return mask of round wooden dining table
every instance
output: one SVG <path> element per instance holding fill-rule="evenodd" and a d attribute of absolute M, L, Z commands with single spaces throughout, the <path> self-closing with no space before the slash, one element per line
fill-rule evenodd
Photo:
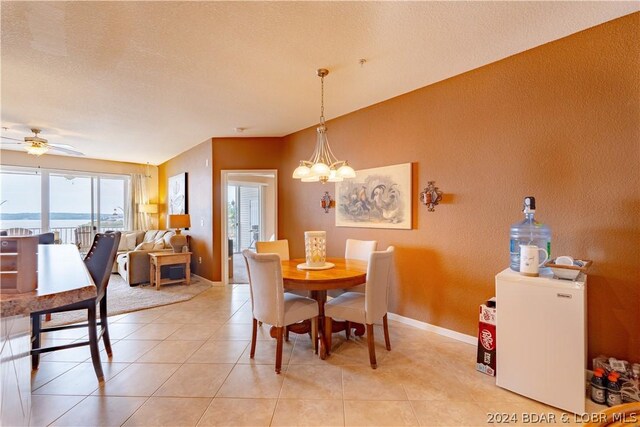
<path fill-rule="evenodd" d="M 327 334 L 344 330 L 348 328 L 355 328 L 355 335 L 362 336 L 365 330 L 364 325 L 353 323 L 334 321 L 332 325 L 332 331 L 324 331 L 324 305 L 327 299 L 327 291 L 335 289 L 346 289 L 366 283 L 367 261 L 339 258 L 327 258 L 326 261 L 335 264 L 333 268 L 322 270 L 306 270 L 298 269 L 298 265 L 305 262 L 305 259 L 297 259 L 282 261 L 282 273 L 285 290 L 309 291 L 311 297 L 317 301 L 319 309 L 318 329 L 320 340 L 320 355 L 323 360 L 326 354 Z M 308 333 L 310 329 L 310 322 L 305 322 L 289 326 L 288 330 L 295 333 Z"/>

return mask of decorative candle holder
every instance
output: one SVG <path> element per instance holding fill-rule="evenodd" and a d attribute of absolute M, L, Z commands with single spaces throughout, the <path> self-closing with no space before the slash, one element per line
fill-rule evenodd
<path fill-rule="evenodd" d="M 306 265 L 309 267 L 324 267 L 326 259 L 326 231 L 305 231 L 305 251 Z"/>

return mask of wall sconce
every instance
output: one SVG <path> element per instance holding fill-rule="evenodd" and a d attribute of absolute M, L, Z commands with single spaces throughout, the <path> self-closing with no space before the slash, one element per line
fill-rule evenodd
<path fill-rule="evenodd" d="M 325 211 L 325 213 L 329 213 L 330 208 L 335 208 L 335 200 L 332 199 L 329 193 L 330 192 L 325 192 L 323 197 L 321 199 L 321 205 L 322 207 Z"/>
<path fill-rule="evenodd" d="M 433 212 L 435 207 L 442 199 L 442 192 L 434 185 L 436 181 L 428 181 L 428 185 L 420 195 L 420 201 L 427 206 L 429 212 Z"/>

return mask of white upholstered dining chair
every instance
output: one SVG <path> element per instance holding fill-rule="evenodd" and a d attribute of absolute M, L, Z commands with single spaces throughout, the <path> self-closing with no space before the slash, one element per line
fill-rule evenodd
<path fill-rule="evenodd" d="M 332 318 L 337 318 L 352 322 L 362 323 L 366 325 L 366 330 L 371 368 L 376 369 L 377 365 L 375 353 L 373 325 L 382 318 L 386 349 L 391 350 L 388 327 L 387 313 L 389 289 L 393 279 L 393 269 L 394 247 L 390 246 L 386 251 L 375 251 L 370 254 L 365 285 L 365 293 L 347 292 L 327 302 L 324 307 L 325 315 L 325 331 L 332 331 Z M 330 354 L 331 346 L 331 333 L 326 333 L 326 354 Z"/>
<path fill-rule="evenodd" d="M 246 262 L 250 288 L 253 319 L 253 327 L 250 355 L 252 359 L 255 354 L 258 321 L 274 326 L 277 343 L 275 368 L 276 374 L 281 372 L 284 333 L 286 326 L 308 319 L 312 320 L 312 339 L 317 343 L 317 322 L 319 311 L 317 302 L 312 299 L 284 292 L 280 257 L 275 253 L 259 254 L 244 249 L 243 254 Z"/>
<path fill-rule="evenodd" d="M 345 259 L 353 259 L 368 262 L 370 253 L 376 250 L 377 245 L 377 241 L 367 241 L 352 239 L 347 239 L 345 249 Z M 350 292 L 354 292 L 365 293 L 365 285 L 359 285 L 348 289 L 349 290 L 339 289 L 329 290 L 327 293 L 329 297 L 335 298 L 347 291 Z M 347 339 L 349 335 L 347 330 Z"/>
<path fill-rule="evenodd" d="M 284 239 L 283 240 L 269 241 L 260 241 L 256 242 L 256 253 L 274 253 L 279 255 L 282 261 L 290 259 L 289 250 L 288 240 Z"/>

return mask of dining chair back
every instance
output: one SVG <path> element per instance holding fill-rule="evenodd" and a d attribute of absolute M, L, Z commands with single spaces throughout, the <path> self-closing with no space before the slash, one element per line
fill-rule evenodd
<path fill-rule="evenodd" d="M 281 261 L 285 261 L 290 259 L 289 250 L 288 239 L 282 239 L 284 240 L 268 241 L 262 241 L 256 242 L 256 253 L 274 253 L 279 255 Z"/>
<path fill-rule="evenodd" d="M 390 246 L 386 251 L 375 251 L 370 254 L 367 272 L 367 277 L 365 287 L 365 315 L 366 323 L 371 324 L 379 320 L 387 313 L 388 307 L 388 296 L 390 287 L 393 280 L 393 265 L 394 247 Z"/>
<path fill-rule="evenodd" d="M 325 329 L 326 354 L 331 353 L 331 335 L 333 318 L 345 319 L 346 323 L 347 339 L 352 322 L 365 324 L 369 352 L 370 364 L 373 369 L 377 368 L 374 337 L 374 323 L 382 319 L 386 350 L 391 350 L 387 316 L 389 288 L 393 280 L 393 267 L 394 247 L 390 246 L 386 251 L 375 251 L 370 254 L 369 258 L 364 295 L 357 292 L 347 292 L 327 302 L 324 307 L 325 315 Z"/>
<path fill-rule="evenodd" d="M 112 232 L 108 233 L 99 233 L 95 235 L 93 243 L 84 259 L 84 262 L 92 278 L 97 289 L 98 300 L 100 300 L 105 293 L 108 282 L 110 277 L 117 252 L 121 235 L 121 232 Z"/>
<path fill-rule="evenodd" d="M 316 346 L 317 340 L 317 319 L 319 312 L 318 303 L 312 299 L 284 292 L 281 261 L 280 255 L 273 253 L 260 254 L 244 249 L 243 254 L 245 259 L 249 281 L 252 307 L 253 325 L 250 358 L 254 357 L 257 338 L 257 327 L 259 321 L 272 325 L 271 336 L 277 339 L 275 369 L 276 373 L 280 373 L 282 362 L 282 353 L 285 329 L 289 325 L 311 319 L 313 345 Z"/>
<path fill-rule="evenodd" d="M 276 253 L 259 254 L 244 249 L 243 254 L 245 258 L 249 280 L 253 317 L 259 321 L 276 326 L 283 326 L 284 318 L 284 292 L 280 258 Z"/>
<path fill-rule="evenodd" d="M 345 256 L 346 259 L 355 259 L 365 261 L 369 261 L 369 256 L 372 252 L 376 250 L 377 245 L 377 241 L 367 241 L 352 239 L 346 239 Z"/>
<path fill-rule="evenodd" d="M 377 245 L 377 241 L 367 241 L 352 239 L 347 239 L 345 249 L 345 259 L 353 259 L 368 262 L 371 253 L 376 250 Z M 328 296 L 335 298 L 344 293 L 345 292 L 354 292 L 365 293 L 365 285 L 359 285 L 345 289 L 335 289 L 327 291 Z M 347 336 L 349 335 L 349 331 L 347 331 Z"/>
<path fill-rule="evenodd" d="M 100 350 L 97 343 L 102 337 L 108 358 L 112 356 L 112 351 L 108 329 L 107 310 L 107 285 L 112 269 L 121 237 L 120 231 L 114 233 L 99 233 L 95 235 L 93 243 L 84 259 L 84 263 L 96 287 L 96 297 L 52 309 L 34 312 L 31 313 L 32 326 L 31 331 L 31 343 L 32 369 L 38 369 L 40 354 L 52 351 L 62 350 L 87 345 L 89 346 L 94 369 L 99 382 L 105 381 L 100 359 Z M 49 347 L 41 347 L 41 333 L 83 327 L 88 327 L 88 341 L 77 342 Z M 87 323 L 43 328 L 42 323 L 42 315 L 72 311 L 87 310 Z M 97 321 L 97 308 L 99 304 L 100 322 Z M 101 330 L 99 335 L 97 329 L 100 324 Z"/>

